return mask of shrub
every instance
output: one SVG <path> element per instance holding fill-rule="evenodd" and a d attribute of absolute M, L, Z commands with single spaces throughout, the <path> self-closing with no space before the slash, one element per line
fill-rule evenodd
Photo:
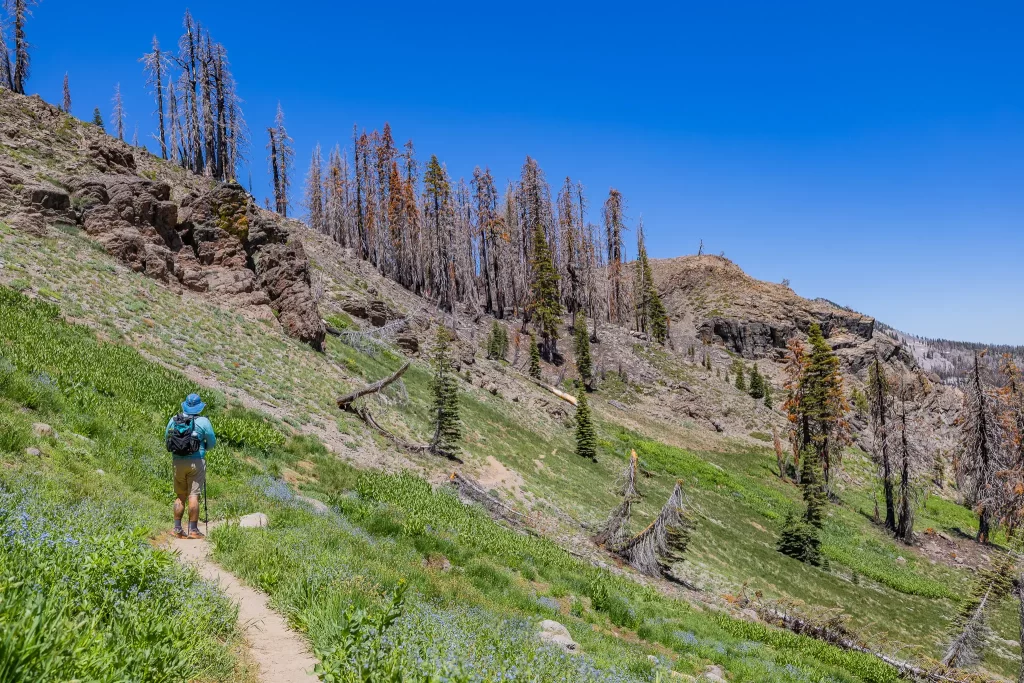
<path fill-rule="evenodd" d="M 234 408 L 223 416 L 214 418 L 214 428 L 218 438 L 229 444 L 241 447 L 247 446 L 265 451 L 284 445 L 286 441 L 285 436 L 272 425 L 268 420 L 248 411 Z"/>
<path fill-rule="evenodd" d="M 192 572 L 178 565 L 170 555 L 148 545 L 144 534 L 124 526 L 137 513 L 127 507 L 85 501 L 71 505 L 47 501 L 29 480 L 17 482 L 18 494 L 0 490 L 0 524 L 6 531 L 0 538 L 0 654 L 0 681 L 79 680 L 145 680 L 160 683 L 227 673 L 231 671 L 230 661 L 212 656 L 215 641 L 235 632 L 237 613 L 232 604 Z"/>
<path fill-rule="evenodd" d="M 27 425 L 21 420 L 13 416 L 0 414 L 0 451 L 6 451 L 12 453 L 19 453 L 23 451 L 29 443 L 30 435 L 30 431 Z"/>
<path fill-rule="evenodd" d="M 802 562 L 817 566 L 821 565 L 821 544 L 817 528 L 791 513 L 785 519 L 777 545 L 779 551 Z"/>

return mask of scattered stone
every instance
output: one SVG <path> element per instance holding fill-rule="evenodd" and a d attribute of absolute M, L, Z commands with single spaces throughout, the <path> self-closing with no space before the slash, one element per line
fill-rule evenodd
<path fill-rule="evenodd" d="M 431 554 L 423 560 L 423 566 L 429 569 L 444 572 L 450 571 L 452 567 L 451 563 L 448 558 L 440 554 Z"/>
<path fill-rule="evenodd" d="M 97 468 L 96 471 L 97 474 L 102 476 L 105 475 L 105 471 L 102 469 Z"/>
<path fill-rule="evenodd" d="M 902 565 L 906 565 L 907 561 L 904 557 L 900 556 L 898 556 L 895 561 L 898 564 L 902 566 Z"/>
<path fill-rule="evenodd" d="M 269 522 L 267 516 L 263 513 L 257 512 L 244 515 L 239 519 L 238 526 L 242 528 L 263 528 L 268 526 Z"/>
<path fill-rule="evenodd" d="M 539 635 L 540 640 L 544 642 L 558 647 L 569 653 L 576 654 L 582 652 L 582 648 L 572 638 L 567 628 L 559 622 L 551 620 L 542 620 L 540 624 L 541 631 Z"/>
<path fill-rule="evenodd" d="M 38 422 L 37 423 L 33 423 L 32 428 L 34 434 L 40 438 L 46 438 L 54 435 L 54 431 L 51 425 Z"/>
<path fill-rule="evenodd" d="M 26 455 L 36 457 L 41 456 L 41 452 L 38 448 L 30 447 L 25 450 Z"/>
<path fill-rule="evenodd" d="M 324 502 L 314 498 L 300 495 L 295 495 L 296 499 L 307 504 L 318 514 L 324 514 L 330 510 L 329 506 Z"/>
<path fill-rule="evenodd" d="M 723 669 L 715 664 L 707 667 L 701 676 L 701 680 L 710 681 L 714 683 L 726 683 L 725 673 Z"/>
<path fill-rule="evenodd" d="M 757 612 L 753 609 L 747 608 L 740 611 L 739 616 L 747 621 L 756 622 L 761 620 Z"/>

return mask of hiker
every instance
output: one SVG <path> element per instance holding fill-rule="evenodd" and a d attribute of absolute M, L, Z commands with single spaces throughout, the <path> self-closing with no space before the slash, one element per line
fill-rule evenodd
<path fill-rule="evenodd" d="M 200 415 L 206 406 L 198 394 L 190 394 L 182 404 L 182 412 L 172 417 L 165 430 L 166 448 L 173 454 L 174 488 L 176 499 L 174 503 L 174 535 L 179 538 L 200 539 L 206 537 L 198 529 L 200 491 L 205 496 L 206 465 L 205 453 L 216 446 L 216 437 L 209 419 Z M 188 508 L 189 524 L 187 534 L 182 527 L 182 519 L 186 504 Z"/>

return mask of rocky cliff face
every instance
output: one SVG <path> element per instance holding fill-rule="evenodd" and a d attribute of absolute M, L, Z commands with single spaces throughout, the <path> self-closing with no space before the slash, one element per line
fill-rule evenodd
<path fill-rule="evenodd" d="M 656 282 L 672 317 L 691 314 L 695 335 L 701 341 L 723 345 L 740 356 L 750 359 L 779 357 L 784 351 L 787 343 L 793 337 L 806 336 L 811 324 L 817 322 L 834 347 L 846 348 L 871 340 L 874 336 L 875 319 L 822 302 L 804 299 L 785 286 L 758 281 L 750 277 L 731 261 L 719 256 L 691 256 L 672 259 L 653 261 Z"/>
<path fill-rule="evenodd" d="M 952 453 L 955 442 L 954 421 L 961 402 L 959 390 L 940 384 L 939 378 L 919 367 L 911 349 L 889 335 L 877 332 L 874 319 L 823 300 L 804 299 L 784 285 L 764 282 L 752 278 L 729 260 L 716 256 L 688 256 L 678 258 L 652 261 L 655 280 L 671 317 L 682 329 L 674 333 L 682 336 L 684 345 L 703 342 L 721 348 L 750 361 L 760 361 L 759 370 L 768 376 L 776 388 L 782 387 L 786 344 L 793 338 L 805 340 L 811 324 L 818 323 L 838 357 L 849 387 L 865 387 L 869 365 L 877 355 L 891 372 L 921 387 L 916 405 L 917 417 L 921 430 L 928 435 L 921 440 L 933 449 Z M 852 414 L 859 445 L 870 448 L 870 435 L 866 416 Z"/>
<path fill-rule="evenodd" d="M 42 232 L 47 224 L 62 223 L 76 225 L 132 269 L 172 286 L 206 293 L 215 301 L 266 318 L 276 317 L 287 333 L 321 350 L 326 331 L 311 292 L 308 261 L 302 245 L 276 215 L 260 209 L 240 185 L 195 177 L 74 119 L 39 100 L 0 90 L 0 219 L 19 229 Z"/>

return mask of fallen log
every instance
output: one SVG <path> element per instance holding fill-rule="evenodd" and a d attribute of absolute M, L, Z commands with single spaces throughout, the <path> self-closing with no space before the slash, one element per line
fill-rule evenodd
<path fill-rule="evenodd" d="M 463 461 L 455 455 L 438 448 L 438 435 L 436 432 L 431 444 L 422 444 L 405 441 L 394 434 L 380 424 L 365 405 L 356 406 L 355 401 L 362 397 L 373 394 L 378 393 L 399 379 L 406 371 L 410 367 L 411 361 L 407 361 L 401 368 L 391 375 L 361 389 L 357 390 L 337 399 L 337 406 L 343 410 L 357 416 L 366 424 L 400 448 L 413 452 L 430 452 L 461 464 Z"/>
<path fill-rule="evenodd" d="M 390 376 L 361 389 L 355 391 L 347 395 L 337 399 L 337 404 L 340 409 L 354 413 L 358 412 L 352 406 L 353 402 L 360 397 L 379 392 L 400 378 L 410 366 L 410 362 L 408 360 L 400 369 Z"/>
<path fill-rule="evenodd" d="M 481 504 L 486 509 L 490 512 L 493 517 L 497 517 L 515 526 L 523 526 L 526 522 L 525 516 L 504 503 L 499 499 L 489 493 L 476 481 L 457 472 L 453 472 L 449 478 L 449 483 L 458 491 L 461 496 Z"/>
<path fill-rule="evenodd" d="M 563 400 L 575 406 L 577 405 L 577 399 L 572 395 L 544 382 L 528 376 L 529 375 L 523 375 L 527 380 L 540 387 L 548 391 Z"/>
<path fill-rule="evenodd" d="M 940 666 L 932 669 L 928 669 L 869 648 L 844 629 L 831 628 L 827 625 L 818 623 L 804 617 L 788 613 L 762 604 L 754 609 L 766 623 L 785 628 L 793 632 L 826 642 L 845 650 L 859 652 L 873 656 L 899 671 L 901 676 L 915 680 L 939 683 L 980 683 L 986 680 L 973 674 Z"/>

